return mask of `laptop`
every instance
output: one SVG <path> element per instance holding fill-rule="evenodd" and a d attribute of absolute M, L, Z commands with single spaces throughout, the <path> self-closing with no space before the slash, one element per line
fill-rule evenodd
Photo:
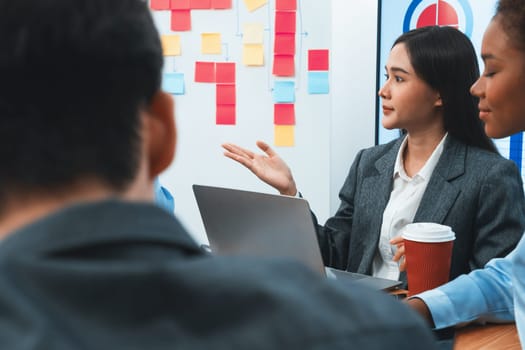
<path fill-rule="evenodd" d="M 255 192 L 226 188 L 198 185 L 192 186 L 212 252 L 221 255 L 244 255 L 268 257 L 285 257 L 297 260 L 324 276 L 334 279 L 344 284 L 351 283 L 358 283 L 366 285 L 377 290 L 390 290 L 399 286 L 402 282 L 329 268 L 324 266 L 308 202 L 301 198 Z"/>

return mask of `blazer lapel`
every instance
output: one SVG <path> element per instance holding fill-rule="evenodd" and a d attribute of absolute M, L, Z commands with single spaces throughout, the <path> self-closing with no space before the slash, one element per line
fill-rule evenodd
<path fill-rule="evenodd" d="M 431 222 L 442 223 L 461 191 L 461 189 L 450 182 L 452 180 L 464 174 L 465 168 L 466 146 L 449 135 L 447 138 L 443 152 L 430 179 L 418 209 L 414 218 L 414 222 L 424 222 L 429 221 Z"/>
<path fill-rule="evenodd" d="M 403 140 L 401 137 L 384 155 L 375 162 L 374 167 L 364 178 L 362 184 L 362 193 L 367 194 L 359 197 L 365 201 L 364 206 L 368 212 L 368 217 L 375 219 L 368 221 L 369 226 L 363 229 L 368 233 L 360 236 L 361 244 L 359 245 L 362 250 L 362 257 L 359 264 L 358 272 L 363 273 L 371 273 L 371 267 L 378 243 L 382 222 L 383 213 L 385 209 L 391 193 L 393 182 L 393 170 L 398 151 Z"/>

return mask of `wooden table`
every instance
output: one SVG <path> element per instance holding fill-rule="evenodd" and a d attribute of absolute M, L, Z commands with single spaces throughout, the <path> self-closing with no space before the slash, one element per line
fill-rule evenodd
<path fill-rule="evenodd" d="M 519 340 L 515 324 L 489 324 L 491 325 L 477 326 L 473 325 L 457 329 L 455 339 L 454 350 L 487 350 L 491 349 L 504 350 L 522 349 Z"/>
<path fill-rule="evenodd" d="M 454 350 L 514 350 L 518 350 L 522 349 L 516 327 L 514 323 L 501 324 L 473 325 L 457 328 L 455 331 Z M 408 291 L 400 289 L 388 292 L 402 299 L 407 295 Z M 523 348 L 525 350 L 525 343 Z"/>

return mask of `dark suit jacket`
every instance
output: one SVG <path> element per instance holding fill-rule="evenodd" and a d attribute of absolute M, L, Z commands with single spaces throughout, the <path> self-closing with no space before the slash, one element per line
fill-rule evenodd
<path fill-rule="evenodd" d="M 289 261 L 266 261 L 244 257 L 214 257 L 203 253 L 172 215 L 152 205 L 105 201 L 72 207 L 45 218 L 12 234 L 0 243 L 0 349 L 26 350 L 117 349 L 185 349 L 383 349 L 392 347 L 402 349 L 433 348 L 433 339 L 427 328 L 413 312 L 393 298 L 355 286 L 348 290 L 341 289 L 331 281 L 319 277 L 304 267 Z"/>
<path fill-rule="evenodd" d="M 463 144 L 449 135 L 445 143 L 443 152 L 430 179 L 413 222 L 433 222 L 451 226 L 456 235 L 453 251 L 450 274 L 451 278 L 481 267 L 492 258 L 504 256 L 514 248 L 525 230 L 525 200 L 521 178 L 517 168 L 513 162 L 493 153 Z M 339 195 L 341 204 L 336 214 L 327 220 L 324 226 L 318 226 L 318 237 L 325 264 L 348 271 L 371 274 L 373 260 L 378 248 L 383 213 L 389 199 L 393 184 L 393 171 L 397 154 L 402 142 L 401 138 L 386 144 L 363 150 L 358 153 Z M 399 277 L 406 282 L 405 273 Z"/>

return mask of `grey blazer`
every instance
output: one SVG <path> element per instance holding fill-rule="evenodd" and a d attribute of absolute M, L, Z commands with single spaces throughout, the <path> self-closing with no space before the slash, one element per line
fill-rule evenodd
<path fill-rule="evenodd" d="M 517 168 L 513 162 L 493 153 L 466 145 L 449 135 L 445 143 L 443 152 L 430 179 L 413 222 L 435 222 L 451 226 L 456 235 L 454 244 L 450 274 L 451 278 L 481 267 L 492 258 L 504 256 L 513 249 L 520 239 L 525 229 L 525 200 L 521 178 Z M 389 143 L 359 151 L 339 195 L 341 202 L 339 209 L 323 226 L 318 225 L 318 238 L 325 264 L 340 269 L 367 274 L 372 274 L 372 263 L 378 248 L 383 213 L 389 199 L 393 184 L 393 171 L 398 150 L 402 142 L 402 138 Z M 407 281 L 403 272 L 399 279 Z"/>

